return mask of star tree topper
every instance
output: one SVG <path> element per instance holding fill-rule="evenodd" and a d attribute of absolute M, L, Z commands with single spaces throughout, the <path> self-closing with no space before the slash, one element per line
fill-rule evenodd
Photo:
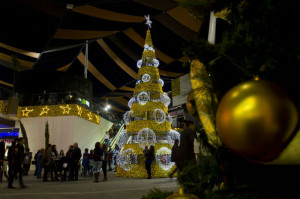
<path fill-rule="evenodd" d="M 150 19 L 149 13 L 146 17 L 146 15 L 143 16 L 146 18 L 146 23 L 144 24 L 148 25 L 149 28 L 151 28 L 152 21 Z"/>

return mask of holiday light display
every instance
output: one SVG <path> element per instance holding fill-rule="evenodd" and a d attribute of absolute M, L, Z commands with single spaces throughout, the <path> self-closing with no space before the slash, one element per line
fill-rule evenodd
<path fill-rule="evenodd" d="M 152 177 L 167 177 L 175 165 L 170 161 L 171 153 L 171 149 L 175 139 L 178 139 L 179 133 L 171 130 L 172 117 L 168 113 L 168 107 L 171 101 L 167 94 L 163 92 L 162 87 L 164 83 L 159 74 L 158 70 L 159 62 L 155 56 L 155 51 L 152 42 L 150 31 L 148 28 L 144 48 L 141 59 L 137 61 L 137 66 L 139 69 L 135 90 L 133 96 L 128 103 L 130 110 L 124 114 L 124 121 L 126 125 L 126 130 L 119 140 L 118 145 L 121 151 L 117 158 L 118 167 L 117 176 L 128 177 L 146 177 L 145 160 L 144 151 L 146 146 L 149 148 L 152 144 L 155 149 L 155 159 L 152 165 Z M 147 17 L 147 24 L 151 26 L 151 22 L 148 15 Z"/>

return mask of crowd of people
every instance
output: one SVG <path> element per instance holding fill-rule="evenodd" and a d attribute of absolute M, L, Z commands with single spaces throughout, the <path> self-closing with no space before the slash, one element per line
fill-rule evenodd
<path fill-rule="evenodd" d="M 37 151 L 37 152 L 32 159 L 32 154 L 29 150 L 24 148 L 24 139 L 21 137 L 11 143 L 13 144 L 9 148 L 6 156 L 5 146 L 5 142 L 0 142 L 0 183 L 4 175 L 7 179 L 9 189 L 15 189 L 16 187 L 12 185 L 15 179 L 19 178 L 20 188 L 26 188 L 23 182 L 23 176 L 28 174 L 31 164 L 35 165 L 34 175 L 38 179 L 42 179 L 43 182 L 56 181 L 78 181 L 79 172 L 81 167 L 81 176 L 95 176 L 94 182 L 99 182 L 100 171 L 103 171 L 103 181 L 107 181 L 107 169 L 112 170 L 111 164 L 112 162 L 112 152 L 108 150 L 105 144 L 99 144 L 101 143 L 96 141 L 95 148 L 90 150 L 86 148 L 82 154 L 77 142 L 70 146 L 66 154 L 65 154 L 63 150 L 57 151 L 56 145 L 48 144 L 46 149 L 43 148 Z"/>
<path fill-rule="evenodd" d="M 15 189 L 12 182 L 18 178 L 21 187 L 24 188 L 26 187 L 23 182 L 23 176 L 28 174 L 31 163 L 35 165 L 35 170 L 34 174 L 37 179 L 41 179 L 45 182 L 54 181 L 77 181 L 80 169 L 81 167 L 81 175 L 85 177 L 88 176 L 92 177 L 94 175 L 94 182 L 99 182 L 99 177 L 102 170 L 103 174 L 103 181 L 107 181 L 107 169 L 112 170 L 111 164 L 113 154 L 111 150 L 108 150 L 106 144 L 95 143 L 95 148 L 90 150 L 86 148 L 82 154 L 77 142 L 70 146 L 65 155 L 63 149 L 58 153 L 55 145 L 48 144 L 47 149 L 41 148 L 32 159 L 32 154 L 29 149 L 24 149 L 24 140 L 21 136 L 17 140 L 13 141 L 7 152 L 7 157 L 5 157 L 5 143 L 0 141 L 0 167 L 1 171 L 0 176 L 0 183 L 4 177 L 8 178 L 8 189 Z M 180 140 L 175 140 L 172 150 L 171 157 L 171 162 L 175 162 L 176 168 L 168 175 L 171 179 L 177 170 L 178 175 L 184 167 L 192 162 L 198 163 L 210 156 L 210 154 L 204 150 L 199 140 L 200 132 L 195 132 L 193 122 L 189 121 L 186 121 L 186 126 L 180 136 Z M 149 150 L 146 146 L 144 151 L 145 161 L 145 167 L 148 175 L 148 179 L 151 179 L 151 165 L 155 158 L 155 151 L 154 146 L 150 145 Z"/>

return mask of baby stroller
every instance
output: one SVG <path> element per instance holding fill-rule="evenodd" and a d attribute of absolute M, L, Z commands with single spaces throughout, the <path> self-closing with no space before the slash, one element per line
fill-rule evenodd
<path fill-rule="evenodd" d="M 70 167 L 69 163 L 69 159 L 66 157 L 62 157 L 59 162 L 58 165 L 58 172 L 60 173 L 61 181 L 62 182 L 63 182 L 67 180 L 67 172 L 68 172 Z"/>

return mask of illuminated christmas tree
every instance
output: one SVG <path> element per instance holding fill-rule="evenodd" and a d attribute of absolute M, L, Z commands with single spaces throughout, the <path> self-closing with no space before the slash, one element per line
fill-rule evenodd
<path fill-rule="evenodd" d="M 142 59 L 138 60 L 137 67 L 139 68 L 137 80 L 133 96 L 128 103 L 130 110 L 125 113 L 123 118 L 126 125 L 126 130 L 124 130 L 117 144 L 120 147 L 121 151 L 117 159 L 118 169 L 117 176 L 128 177 L 147 177 L 145 166 L 145 159 L 143 151 L 146 146 L 150 147 L 152 144 L 155 148 L 155 159 L 152 164 L 152 177 L 167 177 L 171 170 L 173 170 L 175 166 L 173 162 L 171 162 L 171 149 L 175 139 L 179 139 L 179 133 L 171 129 L 172 117 L 168 113 L 168 107 L 170 103 L 170 99 L 162 89 L 164 82 L 160 77 L 158 69 L 159 61 L 156 59 L 155 52 L 152 42 L 150 31 L 148 28 L 147 32 Z M 151 28 L 151 22 L 148 15 L 146 24 Z"/>

